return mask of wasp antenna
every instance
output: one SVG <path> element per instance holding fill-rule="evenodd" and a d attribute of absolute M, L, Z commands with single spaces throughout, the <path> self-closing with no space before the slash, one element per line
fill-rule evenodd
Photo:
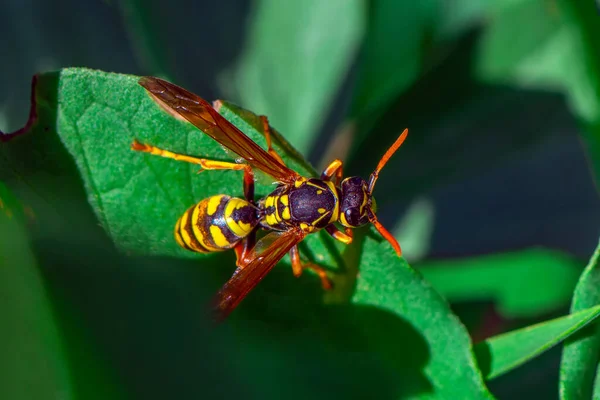
<path fill-rule="evenodd" d="M 392 246 L 400 258 L 402 255 L 402 251 L 400 245 L 393 235 L 379 222 L 375 214 L 369 211 L 369 220 L 375 227 L 378 231 Z"/>
<path fill-rule="evenodd" d="M 368 185 L 368 189 L 369 193 L 372 193 L 380 172 L 387 162 L 402 144 L 406 138 L 408 133 L 408 128 L 406 128 L 400 135 L 389 149 L 388 149 L 380 160 L 376 168 L 370 177 Z"/>

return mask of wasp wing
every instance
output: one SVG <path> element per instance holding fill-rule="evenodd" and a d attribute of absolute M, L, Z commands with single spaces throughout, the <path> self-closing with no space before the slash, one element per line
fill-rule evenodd
<path fill-rule="evenodd" d="M 182 117 L 224 146 L 244 159 L 247 163 L 271 176 L 280 182 L 290 183 L 294 181 L 298 174 L 287 167 L 257 144 L 217 112 L 208 102 L 196 95 L 176 85 L 155 77 L 141 77 L 139 82 L 167 112 L 173 115 Z"/>
<path fill-rule="evenodd" d="M 295 245 L 302 241 L 306 235 L 302 230 L 297 229 L 281 232 L 272 232 L 257 242 L 249 257 L 249 261 L 244 267 L 231 277 L 216 295 L 213 304 L 214 320 L 221 321 L 227 317 L 231 312 L 246 296 L 266 275 L 291 249 Z"/>

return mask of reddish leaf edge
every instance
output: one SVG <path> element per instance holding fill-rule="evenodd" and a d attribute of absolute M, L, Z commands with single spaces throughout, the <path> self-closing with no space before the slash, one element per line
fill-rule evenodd
<path fill-rule="evenodd" d="M 21 135 L 28 132 L 32 126 L 36 123 L 38 118 L 37 107 L 36 94 L 36 90 L 38 79 L 38 73 L 32 77 L 31 87 L 30 102 L 30 110 L 27 122 L 25 124 L 23 127 L 13 132 L 5 132 L 0 129 L 0 142 L 6 142 L 12 139 L 17 136 Z"/>

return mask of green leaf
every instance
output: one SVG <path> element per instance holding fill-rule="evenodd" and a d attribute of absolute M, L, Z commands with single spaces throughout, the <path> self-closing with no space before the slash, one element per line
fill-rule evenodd
<path fill-rule="evenodd" d="M 0 164 L 0 177 L 5 177 L 24 197 L 37 200 L 36 204 L 50 215 L 40 226 L 48 231 L 44 235 L 70 237 L 75 232 L 87 232 L 88 226 L 78 228 L 85 211 L 73 212 L 73 208 L 80 208 L 77 190 L 65 198 L 65 187 L 82 186 L 68 178 L 56 181 L 55 176 L 71 176 L 70 165 L 75 163 L 83 181 L 89 203 L 101 225 L 116 245 L 125 253 L 203 258 L 205 264 L 222 265 L 224 259 L 212 255 L 202 255 L 180 249 L 173 237 L 174 224 L 187 208 L 203 198 L 220 193 L 242 196 L 242 173 L 230 171 L 207 171 L 198 176 L 193 165 L 129 150 L 133 138 L 171 150 L 213 159 L 232 160 L 219 144 L 188 123 L 175 119 L 154 102 L 133 76 L 111 74 L 84 69 L 66 69 L 57 73 L 40 75 L 36 80 L 34 110 L 37 117 L 19 134 L 8 136 L 11 140 L 2 149 L 5 157 Z M 341 269 L 340 249 L 344 245 L 335 241 L 324 232 L 309 236 L 302 245 L 303 252 L 309 259 L 333 270 Z M 219 110 L 258 143 L 266 147 L 258 116 L 226 103 Z M 277 132 L 273 130 L 273 145 L 289 166 L 302 174 L 314 176 L 315 172 Z M 272 181 L 258 179 L 257 197 L 272 192 Z M 353 287 L 349 285 L 339 285 L 335 292 L 342 298 Z M 51 171 L 52 179 L 47 178 L 45 171 Z M 91 235 L 90 240 L 103 240 Z"/>
<path fill-rule="evenodd" d="M 543 0 L 519 0 L 521 1 L 501 2 L 491 11 L 489 26 L 480 44 L 480 51 L 477 62 L 477 74 L 483 80 L 491 83 L 516 85 L 520 87 L 565 93 L 583 128 L 582 134 L 592 157 L 592 162 L 597 181 L 600 176 L 600 72 L 600 49 L 597 39 L 600 34 L 600 26 L 597 22 L 598 12 L 593 2 L 562 0 L 551 2 Z M 513 26 L 520 26 L 524 29 L 515 30 Z"/>
<path fill-rule="evenodd" d="M 44 284 L 26 234 L 22 206 L 0 181 L 0 299 L 0 312 L 2 328 L 0 335 L 0 397 L 6 399 L 23 399 L 27 398 L 44 399 L 70 399 L 74 396 L 69 368 L 61 337 Z"/>
<path fill-rule="evenodd" d="M 487 379 L 492 379 L 517 367 L 540 354 L 576 332 L 594 320 L 600 313 L 600 305 L 566 316 L 493 337 L 476 345 L 475 350 L 481 370 Z"/>
<path fill-rule="evenodd" d="M 596 323 L 584 329 L 577 335 L 570 338 L 565 342 L 560 369 L 560 394 L 562 399 L 591 399 L 595 387 L 594 383 L 597 372 L 600 350 L 600 327 Z M 600 244 L 582 273 L 574 292 L 571 312 L 575 313 L 600 304 L 600 270 L 599 266 L 600 254 Z"/>
<path fill-rule="evenodd" d="M 568 304 L 580 270 L 580 262 L 559 251 L 534 248 L 522 251 L 502 253 L 462 259 L 428 261 L 418 265 L 418 269 L 449 302 L 492 300 L 496 302 L 498 311 L 507 318 L 527 318 L 553 311 Z"/>
<path fill-rule="evenodd" d="M 439 4 L 439 0 L 430 0 L 415 2 L 404 2 L 391 0 L 372 1 L 363 54 L 361 56 L 358 69 L 357 86 L 352 105 L 352 117 L 356 119 L 373 119 L 373 114 L 381 113 L 390 102 L 396 96 L 412 84 L 421 72 L 423 56 L 426 42 L 431 37 Z"/>
<path fill-rule="evenodd" d="M 144 254 L 186 256 L 198 256 L 179 248 L 171 236 L 174 224 L 187 208 L 202 198 L 221 193 L 242 195 L 242 173 L 229 171 L 209 171 L 197 176 L 198 166 L 132 151 L 129 144 L 135 139 L 171 150 L 213 159 L 231 160 L 216 142 L 188 123 L 177 120 L 163 111 L 137 82 L 138 78 L 131 76 L 105 73 L 86 69 L 65 69 L 58 73 L 40 75 L 35 88 L 38 119 L 26 135 L 17 136 L 6 147 L 7 163 L 16 162 L 21 151 L 21 142 L 33 136 L 44 138 L 51 136 L 49 129 L 56 130 L 69 154 L 74 160 L 83 179 L 90 203 L 100 222 L 113 240 L 122 250 Z M 293 152 L 287 143 L 281 144 L 280 137 L 275 131 L 274 148 L 282 153 L 289 165 L 304 174 L 314 174 L 303 159 L 294 159 L 284 152 Z M 232 106 L 226 104 L 221 110 L 259 143 L 265 143 L 261 133 L 241 118 L 232 116 Z M 270 181 L 258 181 L 257 194 L 264 194 L 273 189 Z M 245 114 L 254 123 L 258 123 L 254 114 Z M 57 151 L 50 154 L 62 157 Z"/>
<path fill-rule="evenodd" d="M 407 393 L 419 393 L 432 391 L 437 398 L 458 399 L 465 398 L 474 399 L 491 397 L 484 384 L 472 351 L 472 346 L 468 333 L 440 295 L 415 271 L 402 259 L 398 259 L 386 243 L 369 235 L 364 238 L 355 294 L 351 300 L 355 304 L 375 306 L 393 313 L 405 324 L 404 329 L 396 333 L 397 346 L 380 349 L 380 354 L 387 361 L 401 371 L 404 378 L 402 388 Z M 382 320 L 370 322 L 364 330 L 384 332 L 390 327 Z"/>
<path fill-rule="evenodd" d="M 197 256 L 180 250 L 172 237 L 173 223 L 187 207 L 200 198 L 221 192 L 242 195 L 242 174 L 229 171 L 208 171 L 196 177 L 194 166 L 128 150 L 133 138 L 173 150 L 219 159 L 229 159 L 217 143 L 188 124 L 172 118 L 150 99 L 135 77 L 77 69 L 67 69 L 56 74 L 39 76 L 36 89 L 38 117 L 30 131 L 12 139 L 4 149 L 9 159 L 13 160 L 31 150 L 27 140 L 54 135 L 45 128 L 55 129 L 81 173 L 90 203 L 100 221 L 117 245 L 130 252 L 176 256 Z M 354 292 L 359 260 L 361 264 L 360 276 L 353 301 L 357 306 L 372 305 L 388 311 L 390 316 L 346 332 L 352 339 L 364 328 L 366 337 L 375 339 L 370 350 L 371 357 L 386 360 L 399 377 L 417 377 L 401 384 L 403 393 L 430 393 L 444 397 L 490 398 L 476 367 L 467 333 L 439 295 L 402 260 L 397 258 L 390 246 L 373 229 L 357 231 L 356 244 L 346 247 L 340 259 L 340 246 L 324 233 L 310 235 L 303 245 L 303 253 L 312 260 L 340 271 L 334 274 L 335 290 L 325 296 L 329 305 L 347 302 Z M 308 290 L 294 280 L 294 285 L 302 291 L 302 296 L 285 296 L 291 300 L 262 303 L 250 320 L 269 320 L 270 311 L 285 304 L 286 326 L 290 324 L 289 315 L 307 315 L 308 326 L 334 332 L 326 323 L 310 324 L 310 307 L 307 303 Z M 259 143 L 263 142 L 258 117 L 225 102 L 219 111 Z M 256 293 L 282 292 L 293 285 L 285 285 L 285 279 L 292 279 L 288 271 L 274 271 L 245 302 L 244 307 L 249 312 L 253 303 L 263 298 Z M 312 175 L 315 171 L 275 132 L 274 145 L 289 165 L 303 174 Z M 258 193 L 266 193 L 273 186 L 259 182 Z M 402 329 L 388 331 L 390 319 Z M 388 335 L 397 331 L 404 339 L 396 340 Z M 23 178 L 23 166 L 13 165 Z M 52 156 L 40 150 L 48 163 Z"/>
<path fill-rule="evenodd" d="M 348 72 L 363 36 L 365 25 L 364 3 L 358 1 L 332 0 L 327 1 L 313 0 L 298 2 L 283 2 L 276 0 L 260 0 L 255 8 L 244 52 L 235 72 L 235 86 L 236 96 L 245 107 L 255 112 L 269 116 L 271 124 L 286 133 L 286 138 L 304 154 L 314 142 L 316 133 L 323 123 L 335 95 Z"/>

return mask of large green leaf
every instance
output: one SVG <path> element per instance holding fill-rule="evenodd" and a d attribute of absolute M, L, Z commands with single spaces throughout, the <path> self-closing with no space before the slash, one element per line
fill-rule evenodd
<path fill-rule="evenodd" d="M 419 265 L 419 270 L 449 302 L 494 300 L 500 313 L 509 318 L 528 318 L 552 311 L 567 305 L 580 272 L 580 262 L 561 252 L 542 249 L 530 249 L 511 253 L 502 253 L 462 259 L 428 261 Z"/>
<path fill-rule="evenodd" d="M 235 84 L 236 96 L 245 107 L 269 116 L 273 125 L 279 128 L 293 145 L 303 152 L 309 149 L 330 108 L 331 103 L 343 80 L 348 73 L 351 62 L 357 51 L 365 29 L 365 3 L 361 1 L 332 0 L 328 1 L 313 0 L 298 2 L 282 2 L 278 0 L 262 0 L 257 3 L 251 23 L 248 41 L 235 73 Z"/>
<path fill-rule="evenodd" d="M 560 369 L 560 394 L 562 399 L 591 399 L 593 391 L 598 389 L 594 389 L 594 383 L 597 373 L 600 350 L 600 327 L 596 323 L 583 330 L 577 335 L 570 338 L 565 342 Z M 599 245 L 581 276 L 575 290 L 570 312 L 575 313 L 600 304 L 600 270 L 599 266 L 600 254 L 600 245 Z"/>
<path fill-rule="evenodd" d="M 135 77 L 78 69 L 68 69 L 55 74 L 43 75 L 38 78 L 36 91 L 37 119 L 30 130 L 12 139 L 4 149 L 12 184 L 21 189 L 19 182 L 27 179 L 25 166 L 10 163 L 31 149 L 33 139 L 39 140 L 56 132 L 81 173 L 90 203 L 100 222 L 117 245 L 125 251 L 151 255 L 196 256 L 179 250 L 172 236 L 173 223 L 186 208 L 199 199 L 219 192 L 242 195 L 241 173 L 227 171 L 207 171 L 196 177 L 194 166 L 128 150 L 133 138 L 177 151 L 208 157 L 228 160 L 229 156 L 211 139 L 188 124 L 173 118 L 152 101 Z M 287 342 L 280 338 L 298 333 L 315 332 L 303 338 L 302 347 L 324 334 L 330 346 L 340 349 L 339 360 L 347 360 L 347 347 L 361 341 L 360 349 L 374 360 L 384 360 L 388 370 L 394 371 L 399 393 L 409 396 L 488 398 L 489 394 L 476 368 L 468 335 L 442 298 L 413 270 L 393 253 L 390 245 L 372 229 L 356 231 L 356 243 L 340 252 L 341 247 L 325 234 L 311 235 L 301 247 L 308 258 L 337 270 L 334 276 L 336 290 L 327 294 L 326 302 L 330 304 L 323 320 L 310 297 L 318 286 L 290 285 L 290 271 L 279 272 L 277 268 L 244 303 L 232 320 L 246 333 L 258 321 L 286 322 L 270 325 L 273 337 L 270 342 L 282 341 L 282 354 L 298 357 L 291 349 L 298 345 L 296 341 Z M 225 103 L 219 110 L 258 143 L 264 142 L 256 115 Z M 276 133 L 274 144 L 288 164 L 303 174 L 312 175 L 315 171 Z M 53 156 L 64 157 L 60 152 L 46 154 L 43 149 L 35 148 L 48 163 Z M 263 194 L 272 188 L 271 183 L 258 181 L 258 193 Z M 354 305 L 348 311 L 336 304 L 348 302 L 351 298 Z M 250 318 L 241 325 L 239 317 L 244 315 Z M 206 256 L 196 255 L 205 262 L 209 260 Z"/>
<path fill-rule="evenodd" d="M 203 257 L 180 249 L 172 237 L 173 224 L 187 208 L 202 198 L 221 193 L 242 196 L 242 173 L 227 171 L 212 171 L 197 175 L 198 166 L 131 151 L 130 146 L 133 138 L 171 150 L 208 158 L 226 160 L 231 159 L 216 142 L 188 123 L 177 120 L 166 113 L 151 99 L 133 76 L 111 74 L 85 69 L 65 69 L 60 72 L 40 75 L 35 86 L 36 120 L 28 134 L 17 134 L 4 150 L 6 155 L 5 174 L 17 178 L 35 165 L 20 165 L 20 154 L 27 150 L 30 137 L 37 135 L 37 144 L 49 141 L 54 130 L 59 134 L 61 142 L 75 162 L 83 180 L 90 203 L 98 219 L 111 238 L 122 250 L 142 254 Z M 291 167 L 303 174 L 311 176 L 314 172 L 287 143 L 283 143 L 275 131 L 274 145 Z M 265 142 L 259 130 L 240 117 L 232 116 L 232 106 L 226 104 L 220 109 L 260 144 Z M 263 179 L 257 182 L 257 194 L 265 194 L 273 189 L 270 181 Z M 254 114 L 243 114 L 254 125 L 261 126 Z M 52 152 L 44 157 L 65 157 L 56 149 L 48 149 Z"/>
<path fill-rule="evenodd" d="M 35 258 L 30 247 L 25 229 L 23 208 L 0 181 L 0 299 L 0 316 L 2 327 L 0 333 L 0 397 L 7 399 L 23 399 L 27 398 L 44 399 L 70 399 L 74 397 L 73 385 L 62 338 Z"/>
<path fill-rule="evenodd" d="M 466 330 L 455 315 L 451 313 L 447 304 L 443 299 L 420 274 L 409 267 L 404 260 L 398 260 L 386 243 L 367 235 L 364 242 L 356 290 L 351 302 L 355 304 L 375 306 L 398 315 L 404 324 L 402 329 L 393 330 L 384 320 L 372 321 L 363 328 L 368 332 L 386 331 L 396 339 L 397 347 L 391 349 L 388 342 L 384 341 L 371 343 L 374 348 L 378 348 L 386 361 L 394 365 L 403 372 L 402 386 L 404 391 L 420 393 L 427 392 L 427 384 L 437 397 L 451 399 L 467 398 L 471 399 L 491 397 L 484 385 L 473 355 L 470 338 Z"/>
<path fill-rule="evenodd" d="M 600 305 L 573 314 L 496 336 L 476 345 L 475 350 L 481 370 L 487 379 L 492 379 L 517 367 L 540 354 L 576 332 L 583 327 L 596 319 L 600 313 Z"/>

